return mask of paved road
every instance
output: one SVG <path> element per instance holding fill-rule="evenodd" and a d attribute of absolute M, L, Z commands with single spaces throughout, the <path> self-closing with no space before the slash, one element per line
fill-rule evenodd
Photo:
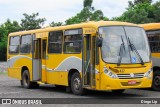
<path fill-rule="evenodd" d="M 149 89 L 132 89 L 126 90 L 123 94 L 119 95 L 113 94 L 114 93 L 108 91 L 106 92 L 90 91 L 89 90 L 85 96 L 78 96 L 74 95 L 71 93 L 66 93 L 64 88 L 58 88 L 51 85 L 42 85 L 37 89 L 25 89 L 20 86 L 20 82 L 17 80 L 9 77 L 5 74 L 6 75 L 2 74 L 4 75 L 0 75 L 0 98 L 92 98 L 101 99 L 105 99 L 105 101 L 109 100 L 106 98 L 111 98 L 111 99 L 116 101 L 117 100 L 126 99 L 128 98 L 160 98 L 160 93 L 160 92 L 153 91 Z M 159 99 L 159 103 L 160 101 L 160 99 Z M 128 101 L 127 99 L 126 102 Z M 119 106 L 121 105 L 116 105 Z M 97 101 L 99 101 L 98 99 Z M 133 104 L 132 106 L 134 106 Z"/>

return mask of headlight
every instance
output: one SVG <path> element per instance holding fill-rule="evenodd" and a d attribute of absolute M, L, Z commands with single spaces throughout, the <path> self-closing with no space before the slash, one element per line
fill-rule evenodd
<path fill-rule="evenodd" d="M 113 73 L 113 72 L 109 70 L 105 67 L 104 68 L 104 73 L 110 77 L 113 78 L 117 78 L 117 75 Z"/>
<path fill-rule="evenodd" d="M 151 69 L 153 68 L 149 69 L 149 71 L 144 74 L 144 77 L 150 78 L 150 74 L 154 71 Z"/>

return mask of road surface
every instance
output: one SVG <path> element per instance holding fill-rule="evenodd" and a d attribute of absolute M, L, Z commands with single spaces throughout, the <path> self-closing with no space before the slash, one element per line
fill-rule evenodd
<path fill-rule="evenodd" d="M 101 100 L 101 98 L 103 102 L 101 103 L 104 103 L 104 101 L 115 101 L 116 104 L 118 100 L 119 101 L 126 101 L 123 103 L 128 103 L 130 101 L 131 103 L 131 100 L 126 100 L 129 98 L 136 98 L 134 99 L 143 98 L 154 98 L 160 98 L 160 92 L 156 91 L 153 91 L 149 89 L 130 89 L 126 90 L 123 94 L 117 95 L 109 91 L 104 92 L 96 91 L 87 91 L 87 94 L 83 96 L 78 96 L 74 95 L 71 93 L 67 93 L 65 92 L 65 88 L 60 88 L 56 87 L 53 85 L 42 85 L 37 89 L 24 89 L 24 88 L 20 86 L 20 84 L 19 80 L 14 79 L 7 76 L 7 74 L 1 74 L 0 77 L 0 98 L 53 98 L 57 99 L 60 98 L 59 101 L 60 100 L 65 100 L 61 98 L 70 99 L 76 99 L 84 101 L 84 103 L 86 103 L 85 100 L 90 99 L 96 99 L 93 103 L 99 103 Z M 94 104 L 91 105 L 94 106 L 98 107 L 98 104 L 97 105 L 97 106 Z M 117 107 L 122 106 L 122 105 L 118 104 Z M 129 106 L 130 105 L 126 104 L 125 106 Z M 155 105 L 149 105 L 153 107 Z M 160 102 L 160 99 L 158 99 L 159 101 L 157 102 Z M 130 106 L 134 106 L 133 104 Z M 141 105 L 138 106 L 142 106 L 142 103 Z M 63 101 L 62 103 L 64 103 Z M 82 101 L 81 103 L 83 103 Z"/>

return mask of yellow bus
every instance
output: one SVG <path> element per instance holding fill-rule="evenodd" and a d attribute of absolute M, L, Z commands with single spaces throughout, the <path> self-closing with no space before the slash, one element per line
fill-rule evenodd
<path fill-rule="evenodd" d="M 151 50 L 152 54 L 153 68 L 153 80 L 152 89 L 155 90 L 160 90 L 160 23 L 150 23 L 146 24 L 139 25 L 145 28 L 143 29 L 147 30 L 146 31 L 150 45 Z"/>
<path fill-rule="evenodd" d="M 21 81 L 21 85 L 26 88 L 34 88 L 39 86 L 39 82 L 46 84 L 52 84 L 60 86 L 65 86 L 67 91 L 71 91 L 75 94 L 79 95 L 83 94 L 86 89 L 93 90 L 111 90 L 116 93 L 122 93 L 125 89 L 136 88 L 144 88 L 151 87 L 152 81 L 152 65 L 150 51 L 146 35 L 144 29 L 134 24 L 124 22 L 104 21 L 93 22 L 89 22 L 71 25 L 56 27 L 52 27 L 41 29 L 25 31 L 17 32 L 9 34 L 8 39 L 8 50 L 7 54 L 8 64 L 8 76 L 19 79 Z"/>

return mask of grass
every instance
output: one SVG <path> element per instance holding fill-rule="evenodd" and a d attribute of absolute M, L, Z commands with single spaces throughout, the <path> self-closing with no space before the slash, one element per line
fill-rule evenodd
<path fill-rule="evenodd" d="M 0 75 L 7 75 L 7 72 L 0 72 Z"/>

